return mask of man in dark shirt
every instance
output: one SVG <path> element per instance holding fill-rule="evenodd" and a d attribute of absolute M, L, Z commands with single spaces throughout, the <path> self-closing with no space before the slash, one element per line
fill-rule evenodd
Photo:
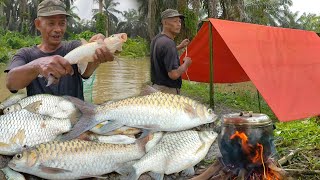
<path fill-rule="evenodd" d="M 40 31 L 42 40 L 40 44 L 32 47 L 20 49 L 16 55 L 12 59 L 11 63 L 5 71 L 7 74 L 6 86 L 11 92 L 15 92 L 18 90 L 26 87 L 28 96 L 39 94 L 68 95 L 84 99 L 83 94 L 83 89 L 82 78 L 89 78 L 100 63 L 113 60 L 113 56 L 109 51 L 105 45 L 97 49 L 94 56 L 94 62 L 89 63 L 84 73 L 80 75 L 77 65 L 72 65 L 63 57 L 69 52 L 82 44 L 81 41 L 61 42 L 67 27 L 67 16 L 69 16 L 65 9 L 65 5 L 59 0 L 44 0 L 38 5 L 37 17 L 34 22 L 37 29 Z M 106 38 L 101 34 L 97 34 L 90 39 L 90 42 Z M 54 84 L 47 87 L 47 79 L 49 76 L 54 77 L 55 81 Z M 39 77 L 40 75 L 44 77 Z"/>
<path fill-rule="evenodd" d="M 186 57 L 183 59 L 184 63 L 180 65 L 178 50 L 183 48 L 187 46 L 190 40 L 187 39 L 183 40 L 180 45 L 176 46 L 174 39 L 180 31 L 181 27 L 181 20 L 184 16 L 181 14 L 179 14 L 177 10 L 167 9 L 161 13 L 161 16 L 163 28 L 162 32 L 153 39 L 151 43 L 151 81 L 154 88 L 159 90 L 163 92 L 174 94 L 180 94 L 180 90 L 182 83 L 181 75 L 185 72 L 192 62 L 190 57 Z"/>

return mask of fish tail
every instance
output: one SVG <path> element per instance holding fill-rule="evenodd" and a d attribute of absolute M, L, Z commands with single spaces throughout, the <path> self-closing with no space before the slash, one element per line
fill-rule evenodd
<path fill-rule="evenodd" d="M 82 75 L 85 71 L 87 67 L 88 63 L 86 62 L 82 62 L 77 64 L 79 70 L 81 74 Z"/>
<path fill-rule="evenodd" d="M 49 75 L 47 79 L 47 83 L 46 87 L 47 87 L 53 84 L 55 81 L 56 80 L 54 76 L 50 75 Z"/>
<path fill-rule="evenodd" d="M 63 141 L 70 140 L 76 138 L 82 134 L 83 133 L 89 130 L 95 126 L 96 125 L 100 123 L 100 122 L 95 119 L 95 110 L 96 106 L 90 103 L 89 103 L 77 98 L 69 96 L 63 96 L 71 102 L 79 109 L 82 115 L 80 117 L 78 121 L 73 127 L 70 131 L 60 137 L 60 140 Z"/>
<path fill-rule="evenodd" d="M 132 170 L 127 176 L 123 176 L 119 179 L 124 180 L 138 180 L 140 176 L 140 174 L 136 174 L 138 173 L 132 168 Z"/>

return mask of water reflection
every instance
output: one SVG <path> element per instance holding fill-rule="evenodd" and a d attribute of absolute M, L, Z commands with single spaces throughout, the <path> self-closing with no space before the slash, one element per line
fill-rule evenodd
<path fill-rule="evenodd" d="M 149 58 L 136 59 L 132 59 L 120 58 L 119 63 L 115 62 L 110 62 L 102 64 L 100 66 L 97 70 L 95 76 L 90 80 L 85 83 L 86 84 L 85 92 L 86 100 L 91 101 L 96 104 L 100 104 L 110 100 L 121 99 L 138 95 L 143 84 L 144 84 L 150 80 L 149 65 Z M 5 85 L 5 79 L 6 75 L 3 72 L 6 66 L 0 66 L 1 73 L 0 78 L 0 92 L 0 103 L 11 94 L 7 89 Z"/>
<path fill-rule="evenodd" d="M 149 68 L 150 70 L 148 57 L 143 59 L 120 59 L 119 64 L 116 62 L 109 62 L 101 65 L 97 70 L 97 72 L 93 86 L 93 103 L 98 104 L 105 102 L 109 100 L 121 99 L 129 97 L 138 95 L 143 84 L 149 81 L 150 77 Z"/>

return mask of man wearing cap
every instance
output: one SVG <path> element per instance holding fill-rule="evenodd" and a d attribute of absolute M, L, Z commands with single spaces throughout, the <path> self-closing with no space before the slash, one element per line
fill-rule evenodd
<path fill-rule="evenodd" d="M 161 21 L 163 28 L 162 32 L 153 39 L 151 43 L 151 77 L 152 87 L 166 93 L 176 94 L 180 94 L 180 90 L 182 83 L 181 75 L 186 72 L 187 68 L 191 65 L 192 62 L 190 57 L 186 57 L 183 59 L 184 63 L 180 65 L 178 50 L 182 49 L 188 45 L 189 41 L 188 39 L 183 40 L 177 47 L 173 39 L 180 33 L 181 27 L 181 19 L 185 17 L 176 10 L 171 9 L 167 9 L 161 13 Z"/>
<path fill-rule="evenodd" d="M 105 46 L 98 48 L 94 56 L 94 62 L 88 64 L 87 68 L 82 76 L 79 74 L 77 65 L 71 65 L 66 59 L 62 58 L 69 52 L 82 44 L 80 41 L 63 42 L 62 39 L 67 27 L 67 16 L 69 16 L 65 9 L 65 5 L 59 0 L 44 0 L 39 5 L 37 11 L 37 17 L 34 22 L 37 29 L 40 31 L 42 40 L 40 44 L 32 47 L 24 48 L 20 49 L 16 55 L 14 55 L 11 62 L 5 71 L 8 73 L 6 83 L 8 89 L 13 92 L 26 87 L 28 96 L 40 94 L 67 95 L 84 99 L 83 94 L 83 89 L 82 78 L 89 78 L 100 63 L 113 60 L 113 56 Z M 46 84 L 47 84 L 46 80 L 49 76 L 53 76 L 56 80 L 54 84 L 47 87 Z M 97 34 L 92 37 L 89 42 L 106 38 L 101 34 Z M 41 74 L 44 78 L 39 77 Z"/>

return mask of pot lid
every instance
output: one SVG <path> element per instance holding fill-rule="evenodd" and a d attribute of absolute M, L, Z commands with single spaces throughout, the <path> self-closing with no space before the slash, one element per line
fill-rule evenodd
<path fill-rule="evenodd" d="M 223 117 L 223 122 L 224 124 L 243 125 L 266 125 L 272 123 L 272 121 L 267 115 L 263 114 L 256 113 L 250 112 L 239 112 L 241 113 L 236 113 L 228 114 Z"/>

